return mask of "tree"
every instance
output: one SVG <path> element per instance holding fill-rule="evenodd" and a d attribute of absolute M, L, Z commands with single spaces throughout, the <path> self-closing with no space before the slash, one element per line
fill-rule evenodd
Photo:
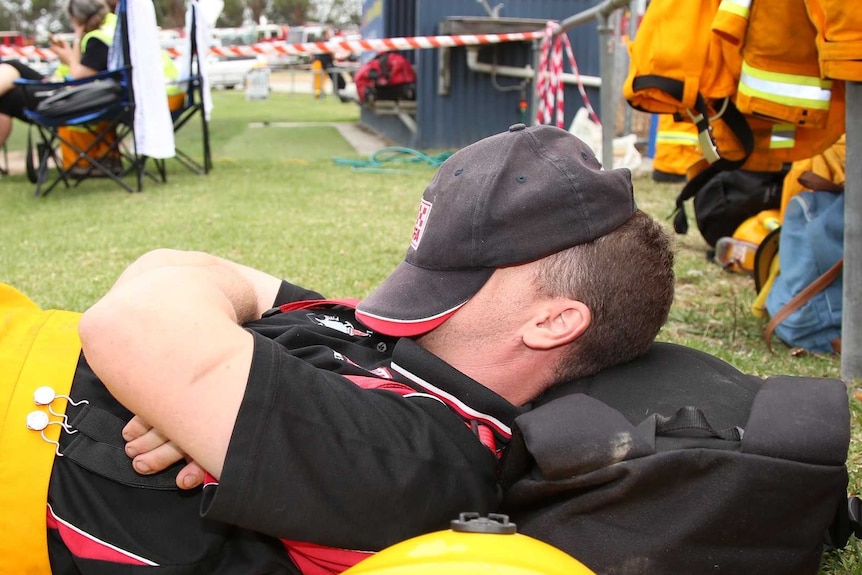
<path fill-rule="evenodd" d="M 254 23 L 260 23 L 260 17 L 263 16 L 268 4 L 268 0 L 246 0 L 247 6 L 251 13 L 251 18 Z"/>
<path fill-rule="evenodd" d="M 70 30 L 70 25 L 63 9 L 61 0 L 26 0 L 22 1 L 6 0 L 0 0 L 0 29 L 7 30 L 18 30 L 29 36 L 45 36 L 49 33 L 64 30 Z"/>
<path fill-rule="evenodd" d="M 315 0 L 314 5 L 317 20 L 342 28 L 349 27 L 358 27 L 361 19 L 361 2 L 358 0 Z"/>
<path fill-rule="evenodd" d="M 224 0 L 224 6 L 221 14 L 217 22 L 218 27 L 237 27 L 242 25 L 243 21 L 243 15 L 246 8 L 244 0 Z"/>
<path fill-rule="evenodd" d="M 308 20 L 308 16 L 310 9 L 310 4 L 309 0 L 271 0 L 269 7 L 266 14 L 270 22 L 285 23 L 293 26 L 303 24 Z"/>
<path fill-rule="evenodd" d="M 185 0 L 154 0 L 155 9 L 158 23 L 163 28 L 183 28 L 185 21 Z"/>

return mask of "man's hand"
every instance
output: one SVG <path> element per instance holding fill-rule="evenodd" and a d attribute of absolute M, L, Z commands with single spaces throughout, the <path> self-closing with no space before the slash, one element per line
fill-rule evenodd
<path fill-rule="evenodd" d="M 140 474 L 146 475 L 164 470 L 182 459 L 188 460 L 187 456 L 178 446 L 156 429 L 147 424 L 142 418 L 136 416 L 123 428 L 123 437 L 127 442 L 125 449 L 127 455 L 133 459 L 133 468 Z M 176 483 L 180 489 L 191 489 L 201 484 L 204 480 L 205 470 L 192 460 L 177 474 Z"/>

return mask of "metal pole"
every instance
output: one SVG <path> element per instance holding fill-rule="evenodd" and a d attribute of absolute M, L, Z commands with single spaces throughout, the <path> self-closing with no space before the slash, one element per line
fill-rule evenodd
<path fill-rule="evenodd" d="M 555 36 L 565 32 L 574 27 L 588 22 L 593 19 L 599 19 L 600 15 L 606 16 L 618 8 L 625 6 L 631 0 L 606 0 L 602 3 L 580 12 L 562 21 L 552 34 Z"/>
<path fill-rule="evenodd" d="M 634 40 L 637 28 L 638 10 L 638 0 L 631 0 L 629 4 L 628 36 L 629 42 Z M 632 132 L 632 107 L 627 105 L 624 108 L 624 123 L 623 134 L 626 135 Z M 629 63 L 629 56 L 627 51 L 623 58 Z"/>
<path fill-rule="evenodd" d="M 615 101 L 613 90 L 614 60 L 611 51 L 612 34 L 613 30 L 608 21 L 608 16 L 604 13 L 597 14 L 600 49 L 600 64 L 602 84 L 600 91 L 602 134 L 602 164 L 608 169 L 612 169 L 614 156 L 613 139 L 615 135 L 615 122 L 616 118 Z"/>
<path fill-rule="evenodd" d="M 856 160 L 862 157 L 862 82 L 846 82 L 846 160 L 844 251 L 843 282 L 842 341 L 841 372 L 846 383 L 862 379 L 862 287 L 862 220 L 862 162 Z"/>

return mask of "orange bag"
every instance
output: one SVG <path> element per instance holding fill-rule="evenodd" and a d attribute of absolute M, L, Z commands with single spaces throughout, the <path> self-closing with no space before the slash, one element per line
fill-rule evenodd
<path fill-rule="evenodd" d="M 83 151 L 89 156 L 108 166 L 120 165 L 120 156 L 118 151 L 112 148 L 116 141 L 116 135 L 114 130 L 109 131 L 94 147 L 93 143 L 96 137 L 91 131 L 85 128 L 74 126 L 63 126 L 58 129 L 58 133 L 62 140 L 72 143 Z M 60 146 L 64 169 L 88 170 L 92 167 L 89 161 L 81 157 L 72 147 L 62 142 Z M 101 123 L 91 127 L 95 134 L 99 134 L 107 127 L 107 123 Z"/>

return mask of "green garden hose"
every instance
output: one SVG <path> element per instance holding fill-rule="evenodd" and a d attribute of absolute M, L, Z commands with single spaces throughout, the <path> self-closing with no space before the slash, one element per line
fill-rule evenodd
<path fill-rule="evenodd" d="M 344 158 L 332 158 L 337 165 L 349 166 L 355 171 L 362 171 L 378 173 L 410 173 L 410 170 L 399 168 L 387 167 L 394 164 L 399 165 L 413 165 L 422 163 L 427 164 L 435 168 L 440 166 L 453 153 L 447 152 L 430 156 L 417 150 L 404 147 L 384 147 L 373 153 L 368 160 L 359 160 Z"/>

